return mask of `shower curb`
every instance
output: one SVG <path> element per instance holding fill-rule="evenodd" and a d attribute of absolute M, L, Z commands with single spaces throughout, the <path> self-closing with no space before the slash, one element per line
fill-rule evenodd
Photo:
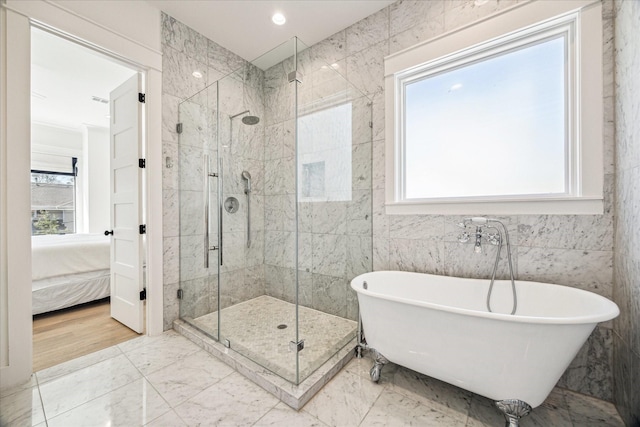
<path fill-rule="evenodd" d="M 300 409 L 353 358 L 357 340 L 354 338 L 344 346 L 324 364 L 298 385 L 293 384 L 231 349 L 214 340 L 196 328 L 181 320 L 175 320 L 172 325 L 174 330 L 197 345 L 210 354 L 216 357 L 276 397 L 281 401 L 296 410 Z"/>

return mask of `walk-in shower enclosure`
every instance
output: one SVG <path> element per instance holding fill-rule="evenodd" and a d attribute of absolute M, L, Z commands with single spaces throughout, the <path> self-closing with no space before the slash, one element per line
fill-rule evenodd
<path fill-rule="evenodd" d="M 372 270 L 371 102 L 344 78 L 345 63 L 323 63 L 321 48 L 309 48 L 295 38 L 254 61 L 242 63 L 234 73 L 220 78 L 179 105 L 180 253 L 180 318 L 219 342 L 297 385 L 355 337 L 358 312 L 356 295 L 348 286 L 353 277 Z"/>

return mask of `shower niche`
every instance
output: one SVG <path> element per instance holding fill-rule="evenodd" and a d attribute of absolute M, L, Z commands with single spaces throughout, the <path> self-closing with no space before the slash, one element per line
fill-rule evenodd
<path fill-rule="evenodd" d="M 371 179 L 371 102 L 330 65 L 320 61 L 315 51 L 294 38 L 184 100 L 179 106 L 180 287 L 180 318 L 173 327 L 187 336 L 196 337 L 205 348 L 223 348 L 224 358 L 246 361 L 283 388 L 300 389 L 298 394 L 307 396 L 295 403 L 285 402 L 295 407 L 301 406 L 318 381 L 325 381 L 323 371 L 334 372 L 336 364 L 346 363 L 355 344 L 358 314 L 356 297 L 348 284 L 353 277 L 372 270 Z"/>

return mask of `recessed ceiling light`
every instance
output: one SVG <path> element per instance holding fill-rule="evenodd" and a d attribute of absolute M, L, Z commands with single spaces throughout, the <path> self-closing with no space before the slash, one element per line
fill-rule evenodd
<path fill-rule="evenodd" d="M 199 71 L 197 70 L 192 73 L 192 75 L 196 78 L 202 78 L 203 76 L 203 74 Z"/>
<path fill-rule="evenodd" d="M 272 20 L 274 24 L 279 25 L 283 25 L 285 24 L 286 20 L 285 16 L 281 13 L 277 12 L 272 16 Z"/>

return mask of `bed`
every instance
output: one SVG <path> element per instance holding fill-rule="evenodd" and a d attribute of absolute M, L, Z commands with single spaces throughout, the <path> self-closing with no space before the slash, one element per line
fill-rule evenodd
<path fill-rule="evenodd" d="M 66 235 L 45 235 L 32 237 L 32 314 L 39 314 L 73 306 L 79 304 L 108 297 L 110 293 L 110 237 L 99 234 L 68 234 Z"/>

